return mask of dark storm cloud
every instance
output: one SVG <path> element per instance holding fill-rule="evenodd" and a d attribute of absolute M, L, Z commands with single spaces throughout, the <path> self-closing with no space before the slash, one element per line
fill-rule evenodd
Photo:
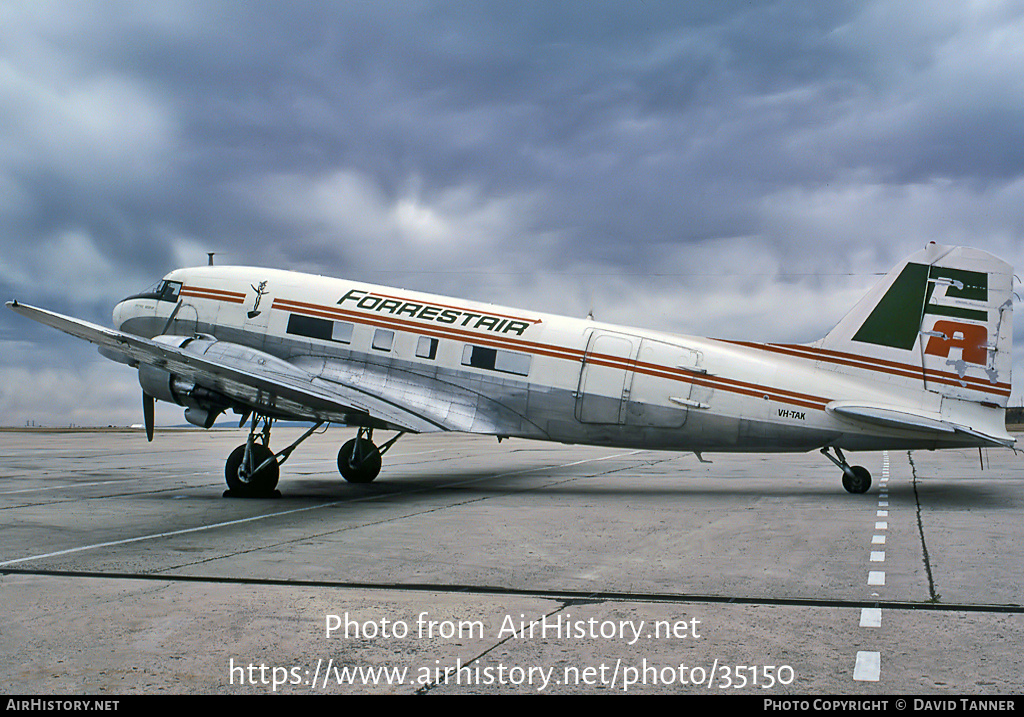
<path fill-rule="evenodd" d="M 205 251 L 218 251 L 223 262 L 272 265 L 352 276 L 578 314 L 595 309 L 600 317 L 670 330 L 794 340 L 812 339 L 838 318 L 882 270 L 928 241 L 973 244 L 1017 263 L 1024 220 L 1024 87 L 1017 76 L 1024 61 L 1024 16 L 1012 3 L 715 2 L 703 3 L 350 2 L 32 3 L 0 5 L 0 288 L 5 294 L 107 323 L 110 305 L 176 266 L 205 262 Z M 46 366 L 45 348 L 65 339 L 22 326 L 38 349 L 18 349 L 21 360 Z M 796 298 L 785 325 L 763 319 Z M 94 355 L 86 346 L 71 355 L 86 365 Z"/>

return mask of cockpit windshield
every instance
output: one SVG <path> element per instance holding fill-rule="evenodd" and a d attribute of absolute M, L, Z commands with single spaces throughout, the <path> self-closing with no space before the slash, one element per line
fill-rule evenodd
<path fill-rule="evenodd" d="M 158 301 L 177 302 L 182 285 L 182 282 L 162 280 L 146 291 L 131 296 L 126 299 L 153 299 Z"/>

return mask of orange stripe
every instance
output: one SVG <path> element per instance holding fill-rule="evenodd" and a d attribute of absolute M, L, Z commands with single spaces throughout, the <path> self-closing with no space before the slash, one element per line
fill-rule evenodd
<path fill-rule="evenodd" d="M 823 410 L 830 399 L 719 377 L 709 376 L 700 372 L 645 363 L 622 357 L 590 353 L 575 348 L 559 347 L 513 338 L 483 334 L 431 324 L 427 325 L 397 318 L 375 315 L 285 299 L 275 299 L 271 308 L 293 311 L 323 318 L 349 320 L 366 325 L 403 330 L 412 330 L 427 336 L 461 339 L 492 347 L 524 350 L 530 353 L 566 360 L 582 361 L 585 354 L 587 363 L 630 371 L 755 397 L 768 397 L 777 401 L 808 408 Z"/>
<path fill-rule="evenodd" d="M 583 355 L 581 351 L 573 349 L 561 349 L 547 345 L 529 341 L 508 339 L 499 335 L 489 335 L 433 323 L 425 324 L 383 315 L 369 315 L 364 313 L 284 299 L 275 299 L 271 308 L 295 311 L 324 318 L 350 320 L 359 323 L 380 327 L 415 331 L 421 334 L 443 338 L 468 339 L 485 345 L 506 348 L 513 346 L 519 348 L 529 348 L 535 353 L 566 359 L 581 360 Z"/>
<path fill-rule="evenodd" d="M 777 400 L 813 408 L 823 408 L 832 399 L 781 389 L 768 387 L 758 384 L 704 374 L 700 372 L 683 369 L 663 367 L 636 361 L 636 366 L 644 368 L 640 372 L 646 374 L 686 381 L 696 385 L 722 389 L 762 398 L 766 395 Z"/>
<path fill-rule="evenodd" d="M 1006 397 L 1010 396 L 1010 383 L 985 383 L 984 379 L 973 377 L 961 377 L 957 374 L 933 369 L 923 369 L 919 366 L 859 355 L 798 345 L 764 344 L 742 341 L 724 341 L 736 345 L 813 360 L 820 360 L 836 364 L 903 377 L 928 380 L 945 385 L 964 387 L 961 382 L 970 384 L 964 388 Z"/>
<path fill-rule="evenodd" d="M 920 376 L 921 367 L 910 364 L 905 364 L 878 358 L 806 346 L 782 344 L 766 344 L 768 346 L 805 352 L 820 357 L 834 357 L 837 362 L 841 360 L 851 360 L 866 363 L 871 363 L 896 369 L 909 371 L 914 378 Z M 986 388 L 1004 388 L 1009 391 L 1010 383 L 992 383 L 980 378 L 965 376 L 962 380 L 969 383 L 975 383 Z M 943 378 L 948 378 L 958 381 L 962 378 L 957 373 L 933 369 L 926 369 L 926 373 Z"/>
<path fill-rule="evenodd" d="M 245 297 L 245 293 L 240 293 L 222 290 L 190 286 L 186 286 L 181 289 L 180 295 L 197 298 L 201 298 L 224 301 L 231 303 L 244 303 Z"/>
<path fill-rule="evenodd" d="M 189 291 L 200 292 L 225 296 L 232 297 L 244 298 L 246 294 L 243 292 L 237 292 L 226 290 L 216 289 L 205 287 L 186 285 L 182 290 Z"/>

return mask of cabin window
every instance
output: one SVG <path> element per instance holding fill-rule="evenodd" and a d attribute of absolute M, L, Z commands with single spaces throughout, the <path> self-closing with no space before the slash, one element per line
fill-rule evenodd
<path fill-rule="evenodd" d="M 465 345 L 463 353 L 462 365 L 477 368 L 525 376 L 529 374 L 532 356 L 525 354 L 485 347 L 470 345 Z"/>
<path fill-rule="evenodd" d="M 305 316 L 297 314 L 290 314 L 286 331 L 290 334 L 323 340 L 330 340 L 332 333 L 332 326 L 330 321 L 323 319 Z"/>
<path fill-rule="evenodd" d="M 383 351 L 391 351 L 394 343 L 395 333 L 394 331 L 383 329 L 376 329 L 372 343 L 372 349 Z"/>
<path fill-rule="evenodd" d="M 347 344 L 351 342 L 353 327 L 352 323 L 342 322 L 336 322 L 324 319 L 296 314 L 290 314 L 286 331 L 290 334 L 310 338 Z"/>
<path fill-rule="evenodd" d="M 353 332 L 353 324 L 346 322 L 333 322 L 332 340 L 336 342 L 348 344 L 351 343 Z"/>
<path fill-rule="evenodd" d="M 439 342 L 438 339 L 429 337 L 419 337 L 416 350 L 416 357 L 433 360 L 435 359 Z"/>

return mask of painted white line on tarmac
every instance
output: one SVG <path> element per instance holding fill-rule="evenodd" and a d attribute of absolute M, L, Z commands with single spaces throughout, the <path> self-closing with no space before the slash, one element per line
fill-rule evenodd
<path fill-rule="evenodd" d="M 880 677 L 880 652 L 860 651 L 857 654 L 853 679 L 859 681 L 878 681 Z"/>
<path fill-rule="evenodd" d="M 0 566 L 6 566 L 97 549 L 124 545 L 151 540 L 219 529 L 225 527 L 327 508 L 344 504 L 389 498 L 391 493 L 337 501 L 249 517 L 189 528 L 152 534 L 88 545 L 0 562 Z M 555 466 L 542 466 L 512 471 L 444 484 L 429 488 L 432 490 L 441 487 L 464 485 L 481 481 L 545 470 L 554 470 L 636 454 L 643 451 L 636 450 L 623 453 L 589 459 L 585 459 Z"/>

